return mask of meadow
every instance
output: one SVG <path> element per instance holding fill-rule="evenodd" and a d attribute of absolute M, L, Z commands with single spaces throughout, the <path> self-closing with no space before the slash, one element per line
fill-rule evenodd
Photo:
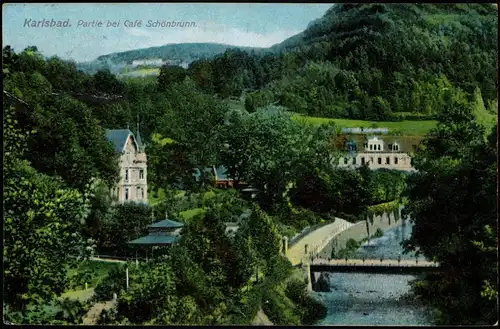
<path fill-rule="evenodd" d="M 315 125 L 333 123 L 342 128 L 388 128 L 390 135 L 420 136 L 424 136 L 432 129 L 436 127 L 437 121 L 433 120 L 413 121 L 412 120 L 392 122 L 386 121 L 379 122 L 363 120 L 341 119 L 336 119 L 306 116 L 297 114 L 292 117 L 295 120 L 304 122 L 308 124 L 317 124 Z"/>

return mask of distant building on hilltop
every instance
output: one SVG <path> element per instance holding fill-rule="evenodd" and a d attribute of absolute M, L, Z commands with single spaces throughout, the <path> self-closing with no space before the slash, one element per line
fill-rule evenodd
<path fill-rule="evenodd" d="M 393 136 L 372 136 L 368 137 L 357 135 L 350 138 L 345 144 L 347 153 L 343 158 L 339 159 L 339 166 L 355 168 L 366 165 L 371 169 L 392 169 L 408 171 L 414 171 L 411 160 L 411 155 L 416 149 L 422 138 L 417 137 Z"/>
<path fill-rule="evenodd" d="M 116 151 L 121 154 L 120 159 L 120 180 L 116 187 L 111 189 L 112 195 L 117 197 L 118 202 L 125 202 L 129 201 L 147 203 L 147 158 L 138 128 L 137 138 L 129 129 L 114 129 L 110 130 L 106 130 L 106 138 L 113 144 Z"/>
<path fill-rule="evenodd" d="M 159 58 L 154 58 L 156 59 L 149 59 L 133 60 L 132 62 L 132 66 L 135 67 L 142 65 L 153 66 L 161 67 L 164 63 L 164 61 L 163 60 Z"/>

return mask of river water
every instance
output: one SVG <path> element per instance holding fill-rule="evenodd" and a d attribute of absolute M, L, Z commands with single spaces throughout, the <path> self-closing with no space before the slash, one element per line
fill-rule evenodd
<path fill-rule="evenodd" d="M 407 299 L 401 299 L 402 296 L 409 292 L 409 281 L 416 279 L 414 275 L 350 273 L 329 273 L 329 285 L 331 292 L 317 292 L 313 293 L 328 307 L 327 316 L 316 325 L 432 325 L 432 316 L 430 311 L 425 307 Z M 386 231 L 383 237 L 372 239 L 369 245 L 362 246 L 358 249 L 356 258 L 377 259 L 398 259 L 398 255 L 403 259 L 415 259 L 414 254 L 403 255 L 400 243 L 404 237 L 410 237 L 412 226 L 409 222 Z"/>

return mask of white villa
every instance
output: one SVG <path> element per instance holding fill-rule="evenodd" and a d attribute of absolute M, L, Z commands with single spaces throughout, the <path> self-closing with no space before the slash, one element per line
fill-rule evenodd
<path fill-rule="evenodd" d="M 366 164 L 371 169 L 392 169 L 408 171 L 414 171 L 411 161 L 410 153 L 414 150 L 409 150 L 406 144 L 400 143 L 395 137 L 385 136 L 373 136 L 360 140 L 351 139 L 346 143 L 347 153 L 344 157 L 339 159 L 339 166 L 355 168 Z M 360 143 L 363 147 L 357 147 Z M 413 149 L 417 146 L 413 144 Z"/>
<path fill-rule="evenodd" d="M 110 142 L 114 145 L 116 151 L 121 154 L 120 159 L 120 180 L 116 187 L 111 189 L 112 195 L 117 197 L 118 202 L 125 202 L 129 201 L 147 203 L 147 157 L 145 152 L 145 148 L 141 140 L 139 131 L 137 137 L 128 129 L 115 129 L 111 130 L 106 130 L 106 136 Z"/>

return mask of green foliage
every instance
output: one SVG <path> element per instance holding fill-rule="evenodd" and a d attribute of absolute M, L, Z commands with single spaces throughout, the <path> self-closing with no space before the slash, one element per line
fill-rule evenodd
<path fill-rule="evenodd" d="M 411 112 L 416 118 L 420 115 L 431 116 L 439 113 L 443 106 L 443 95 L 446 89 L 461 88 L 471 95 L 477 87 L 481 89 L 486 103 L 496 99 L 496 55 L 498 47 L 497 37 L 496 11 L 492 5 L 468 4 L 459 9 L 443 6 L 405 4 L 364 4 L 352 6 L 335 6 L 301 33 L 269 49 L 270 53 L 265 55 L 250 54 L 236 50 L 228 50 L 212 59 L 192 63 L 192 77 L 203 90 L 217 93 L 224 98 L 231 95 L 239 97 L 243 91 L 250 91 L 245 98 L 245 108 L 249 112 L 274 103 L 284 106 L 297 113 L 334 118 L 369 119 L 377 120 L 397 118 L 399 112 Z"/>
<path fill-rule="evenodd" d="M 148 234 L 147 226 L 151 224 L 151 207 L 145 204 L 140 204 L 129 202 L 128 203 L 118 204 L 114 205 L 111 210 L 111 215 L 105 218 L 104 221 L 98 223 L 96 232 L 94 236 L 97 240 L 99 250 L 107 251 L 109 250 L 120 251 L 121 255 L 131 248 L 125 244 L 132 240 Z"/>
<path fill-rule="evenodd" d="M 5 135 L 4 142 L 5 155 L 4 166 L 4 274 L 4 285 L 5 301 L 13 311 L 25 311 L 27 304 L 40 304 L 62 294 L 68 284 L 66 269 L 76 261 L 72 257 L 85 257 L 92 250 L 91 241 L 85 241 L 80 232 L 81 225 L 88 213 L 87 197 L 74 190 L 65 189 L 59 181 L 37 172 L 27 162 L 19 158 L 26 146 L 27 134 L 20 129 L 14 117 L 15 113 L 13 107 L 8 107 L 5 112 L 4 131 Z"/>
<path fill-rule="evenodd" d="M 52 300 L 50 304 L 44 305 L 31 305 L 23 312 L 13 312 L 8 306 L 4 306 L 4 312 L 5 320 L 15 324 L 30 325 L 73 325 L 82 324 L 83 317 L 90 308 L 90 305 L 76 300 L 67 299 L 58 299 Z"/>
<path fill-rule="evenodd" d="M 291 120 L 290 117 L 277 108 L 269 107 L 252 114 L 239 113 L 235 111 L 230 113 L 227 124 L 224 129 L 224 141 L 226 145 L 221 156 L 223 163 L 227 165 L 229 174 L 238 182 L 243 180 L 259 190 L 259 203 L 266 211 L 284 204 L 291 184 L 305 173 L 316 167 L 326 167 L 335 155 L 334 151 L 329 143 L 330 137 L 335 131 L 332 126 L 307 127 Z"/>
<path fill-rule="evenodd" d="M 119 265 L 112 268 L 99 284 L 95 287 L 94 292 L 94 296 L 97 301 L 108 301 L 112 299 L 115 292 L 118 296 L 125 290 L 126 286 L 126 274 L 124 266 Z M 136 266 L 130 266 L 128 270 L 134 269 Z M 128 275 L 132 275 L 133 273 L 131 270 Z"/>
<path fill-rule="evenodd" d="M 301 323 L 305 325 L 312 325 L 317 321 L 325 317 L 327 313 L 327 308 L 307 293 L 307 284 L 299 280 L 292 280 L 287 283 L 285 292 L 287 297 L 297 305 L 297 309 L 299 310 L 301 319 Z"/>
<path fill-rule="evenodd" d="M 158 84 L 159 88 L 166 90 L 173 84 L 182 83 L 187 75 L 187 71 L 182 67 L 169 65 L 165 65 L 160 69 L 160 73 L 158 77 Z"/>
<path fill-rule="evenodd" d="M 172 271 L 170 265 L 165 262 L 159 262 L 139 271 L 134 278 L 134 283 L 127 292 L 121 294 L 118 300 L 118 304 L 117 309 L 120 314 L 126 314 L 126 317 L 133 323 L 141 323 L 148 322 L 154 318 L 159 318 L 164 323 L 168 323 L 175 322 L 175 310 L 177 299 L 175 295 L 175 283 Z"/>
<path fill-rule="evenodd" d="M 382 237 L 384 235 L 384 231 L 382 229 L 378 228 L 377 228 L 376 232 L 371 236 L 376 238 L 378 237 Z"/>
<path fill-rule="evenodd" d="M 278 286 L 264 292 L 262 308 L 265 313 L 269 318 L 273 324 L 278 325 L 300 325 L 300 318 L 295 312 L 295 306 L 291 300 L 287 297 L 282 287 Z"/>
<path fill-rule="evenodd" d="M 325 169 L 321 171 L 317 170 L 316 173 L 306 176 L 299 181 L 297 185 L 293 190 L 291 199 L 296 204 L 322 214 L 328 213 L 347 214 L 358 216 L 365 212 L 367 206 L 370 202 L 370 190 L 366 179 L 360 172 L 336 168 Z"/>
<path fill-rule="evenodd" d="M 173 110 L 167 122 L 159 132 L 163 136 L 170 136 L 176 143 L 162 146 L 157 144 L 151 149 L 152 170 L 155 174 L 157 183 L 179 183 L 187 188 L 193 189 L 205 185 L 209 179 L 205 169 L 217 163 L 220 145 L 220 135 L 224 121 L 224 114 L 227 109 L 225 105 L 219 103 L 216 98 L 196 91 L 191 82 L 187 81 L 168 90 L 166 95 L 170 101 L 169 105 Z M 201 176 L 198 181 L 193 174 L 195 167 L 199 171 Z"/>
<path fill-rule="evenodd" d="M 437 128 L 433 130 L 424 142 L 424 147 L 415 156 L 415 167 L 419 170 L 418 174 L 411 176 L 408 182 L 408 211 L 415 224 L 411 237 L 405 244 L 405 248 L 409 251 L 417 250 L 427 258 L 435 260 L 443 266 L 443 273 L 426 277 L 423 281 L 414 285 L 414 292 L 440 311 L 438 323 L 457 324 L 489 324 L 496 321 L 496 301 L 489 298 L 489 291 L 496 291 L 497 263 L 496 250 L 497 246 L 495 226 L 496 220 L 496 170 L 497 154 L 496 127 L 486 140 L 483 129 L 473 118 L 473 107 L 458 95 L 451 95 Z"/>

